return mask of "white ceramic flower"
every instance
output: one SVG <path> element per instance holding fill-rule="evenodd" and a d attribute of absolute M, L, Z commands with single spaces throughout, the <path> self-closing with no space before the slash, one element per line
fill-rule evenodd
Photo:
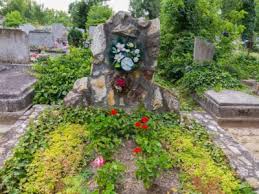
<path fill-rule="evenodd" d="M 135 51 L 135 54 L 140 54 L 140 50 L 139 49 L 135 49 L 134 53 Z"/>
<path fill-rule="evenodd" d="M 124 58 L 124 56 L 122 53 L 118 53 L 120 54 L 116 54 L 114 57 L 114 61 L 115 60 L 119 62 Z"/>
<path fill-rule="evenodd" d="M 120 51 L 124 51 L 125 49 L 125 44 L 117 43 L 116 46 L 117 50 Z"/>
<path fill-rule="evenodd" d="M 136 64 L 139 60 L 139 58 L 138 57 L 134 57 L 133 60 Z"/>
<path fill-rule="evenodd" d="M 121 65 L 122 69 L 125 71 L 131 71 L 133 69 L 134 65 L 134 63 L 131 58 L 127 57 L 126 56 L 123 60 L 122 58 Z"/>

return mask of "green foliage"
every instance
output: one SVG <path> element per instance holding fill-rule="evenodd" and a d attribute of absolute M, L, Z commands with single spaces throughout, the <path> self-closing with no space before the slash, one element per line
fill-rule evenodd
<path fill-rule="evenodd" d="M 97 5 L 96 6 L 92 6 L 89 11 L 87 17 L 86 28 L 88 28 L 90 26 L 96 26 L 100 24 L 105 23 L 112 15 L 112 9 L 107 6 L 103 6 Z"/>
<path fill-rule="evenodd" d="M 72 22 L 74 27 L 76 27 L 80 28 L 85 29 L 85 27 L 87 20 L 87 16 L 91 7 L 100 3 L 107 1 L 108 0 L 89 0 L 87 1 L 81 0 L 73 2 L 69 5 L 69 13 L 71 16 Z"/>
<path fill-rule="evenodd" d="M 245 27 L 245 29 L 243 33 L 242 38 L 245 40 L 251 40 L 253 37 L 255 28 L 256 20 L 256 12 L 255 8 L 256 8 L 255 0 L 244 0 L 243 3 L 243 7 L 242 7 L 244 11 L 246 11 L 247 14 L 245 16 L 242 22 Z"/>
<path fill-rule="evenodd" d="M 27 172 L 28 179 L 22 180 L 20 185 L 22 189 L 25 193 L 55 193 L 59 192 L 63 190 L 64 184 L 63 180 L 65 177 L 73 175 L 77 172 L 81 162 L 82 162 L 84 155 L 84 141 L 86 140 L 87 134 L 85 130 L 82 126 L 78 125 L 66 125 L 55 130 L 49 135 L 48 139 L 48 148 L 44 150 L 38 150 L 34 155 L 34 159 L 28 167 Z"/>
<path fill-rule="evenodd" d="M 17 27 L 23 23 L 24 21 L 19 11 L 13 11 L 7 14 L 5 19 L 4 24 L 7 27 Z"/>
<path fill-rule="evenodd" d="M 35 92 L 34 103 L 39 104 L 52 104 L 61 102 L 68 92 L 72 89 L 74 82 L 78 79 L 89 75 L 91 66 L 91 60 L 92 60 L 90 51 L 85 49 L 71 48 L 69 54 L 55 58 L 50 58 L 45 61 L 35 64 L 34 67 L 35 74 L 38 80 L 34 87 L 35 87 Z"/>
<path fill-rule="evenodd" d="M 69 45 L 76 47 L 80 47 L 83 46 L 83 33 L 79 30 L 75 28 L 73 28 L 69 31 L 68 35 L 68 39 Z"/>
<path fill-rule="evenodd" d="M 231 74 L 226 71 L 223 70 L 220 66 L 213 64 L 207 64 L 205 65 L 195 65 L 190 71 L 185 74 L 183 78 L 179 80 L 179 84 L 186 90 L 190 93 L 196 93 L 200 95 L 207 90 L 212 89 L 218 90 L 225 89 L 237 89 L 241 87 L 241 84 L 239 80 L 231 76 Z"/>
<path fill-rule="evenodd" d="M 56 23 L 62 22 L 66 25 L 70 25 L 71 24 L 69 15 L 65 12 L 61 11 L 57 11 L 52 9 L 44 8 L 44 6 L 40 4 L 39 5 L 36 1 L 28 0 L 9 0 L 4 2 L 1 9 L 1 6 L 0 9 L 0 13 L 4 15 L 5 16 L 9 13 L 13 12 L 14 11 L 18 11 L 21 15 L 25 22 L 34 23 L 32 24 L 40 25 Z"/>
<path fill-rule="evenodd" d="M 259 33 L 259 0 L 256 0 L 256 20 L 255 31 Z"/>
<path fill-rule="evenodd" d="M 223 61 L 224 65 L 224 68 L 233 76 L 238 78 L 239 79 L 255 79 L 259 81 L 259 59 L 255 57 L 247 55 L 248 54 L 240 54 L 232 56 L 228 59 Z"/>
<path fill-rule="evenodd" d="M 161 46 L 160 57 L 158 66 L 160 70 L 161 75 L 171 81 L 174 82 L 180 79 L 188 70 L 192 64 L 193 47 L 194 41 L 194 36 L 200 36 L 214 43 L 217 48 L 217 58 L 219 58 L 230 53 L 233 47 L 233 40 L 237 39 L 243 31 L 244 27 L 238 24 L 244 15 L 244 11 L 232 11 L 228 16 L 224 18 L 219 11 L 222 6 L 222 0 L 211 0 L 207 1 L 201 0 L 162 0 L 161 7 Z M 227 32 L 227 36 L 222 32 Z"/>
<path fill-rule="evenodd" d="M 114 161 L 113 162 L 107 163 L 100 169 L 97 172 L 96 180 L 100 189 L 99 192 L 100 194 L 100 192 L 104 194 L 115 194 L 116 185 L 115 185 L 122 177 L 122 175 L 125 170 L 125 169 L 124 165 L 118 162 Z"/>
<path fill-rule="evenodd" d="M 160 11 L 160 0 L 130 0 L 130 10 L 133 16 L 136 17 L 146 17 L 150 19 L 153 19 L 159 17 Z"/>

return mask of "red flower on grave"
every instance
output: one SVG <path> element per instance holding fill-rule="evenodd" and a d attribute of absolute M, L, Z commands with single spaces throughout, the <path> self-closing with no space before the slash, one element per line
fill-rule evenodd
<path fill-rule="evenodd" d="M 126 85 L 126 80 L 123 78 L 117 78 L 115 81 L 115 85 L 119 87 L 124 88 Z"/>
<path fill-rule="evenodd" d="M 145 116 L 146 117 L 142 117 L 141 122 L 143 123 L 147 123 L 149 120 L 149 118 Z"/>
<path fill-rule="evenodd" d="M 147 130 L 148 129 L 148 125 L 144 124 L 144 126 L 143 124 L 141 128 Z"/>
<path fill-rule="evenodd" d="M 134 148 L 132 152 L 135 154 L 138 154 L 142 152 L 142 148 L 140 147 L 136 147 L 135 150 Z"/>
<path fill-rule="evenodd" d="M 112 109 L 111 111 L 111 115 L 115 116 L 116 114 L 117 116 L 118 112 L 116 109 Z"/>
<path fill-rule="evenodd" d="M 137 122 L 134 124 L 136 125 L 134 126 L 138 128 L 141 127 L 141 122 Z"/>

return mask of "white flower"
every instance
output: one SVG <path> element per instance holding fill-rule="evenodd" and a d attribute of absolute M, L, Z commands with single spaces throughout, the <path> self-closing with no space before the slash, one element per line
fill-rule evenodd
<path fill-rule="evenodd" d="M 139 49 L 135 49 L 134 53 L 135 51 L 135 54 L 139 54 L 140 52 L 140 50 Z"/>
<path fill-rule="evenodd" d="M 124 50 L 128 53 L 131 51 L 128 49 Z"/>
<path fill-rule="evenodd" d="M 138 57 L 134 57 L 133 60 L 136 64 L 139 60 L 139 58 Z"/>
<path fill-rule="evenodd" d="M 116 46 L 118 51 L 121 52 L 119 51 L 124 51 L 125 49 L 125 44 L 117 43 Z"/>
<path fill-rule="evenodd" d="M 118 61 L 118 62 L 122 61 L 120 60 L 124 58 L 124 55 L 121 53 L 117 54 L 116 54 L 114 58 L 114 60 Z"/>

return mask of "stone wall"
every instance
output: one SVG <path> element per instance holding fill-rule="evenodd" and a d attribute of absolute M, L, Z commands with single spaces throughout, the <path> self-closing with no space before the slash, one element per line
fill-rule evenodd
<path fill-rule="evenodd" d="M 30 57 L 29 44 L 28 37 L 25 32 L 15 29 L 0 29 L 0 63 L 22 64 L 26 64 L 30 62 Z"/>
<path fill-rule="evenodd" d="M 30 48 L 53 48 L 55 44 L 54 41 L 53 34 L 51 32 L 39 30 L 34 30 L 36 31 L 30 31 L 29 34 L 29 42 Z"/>

